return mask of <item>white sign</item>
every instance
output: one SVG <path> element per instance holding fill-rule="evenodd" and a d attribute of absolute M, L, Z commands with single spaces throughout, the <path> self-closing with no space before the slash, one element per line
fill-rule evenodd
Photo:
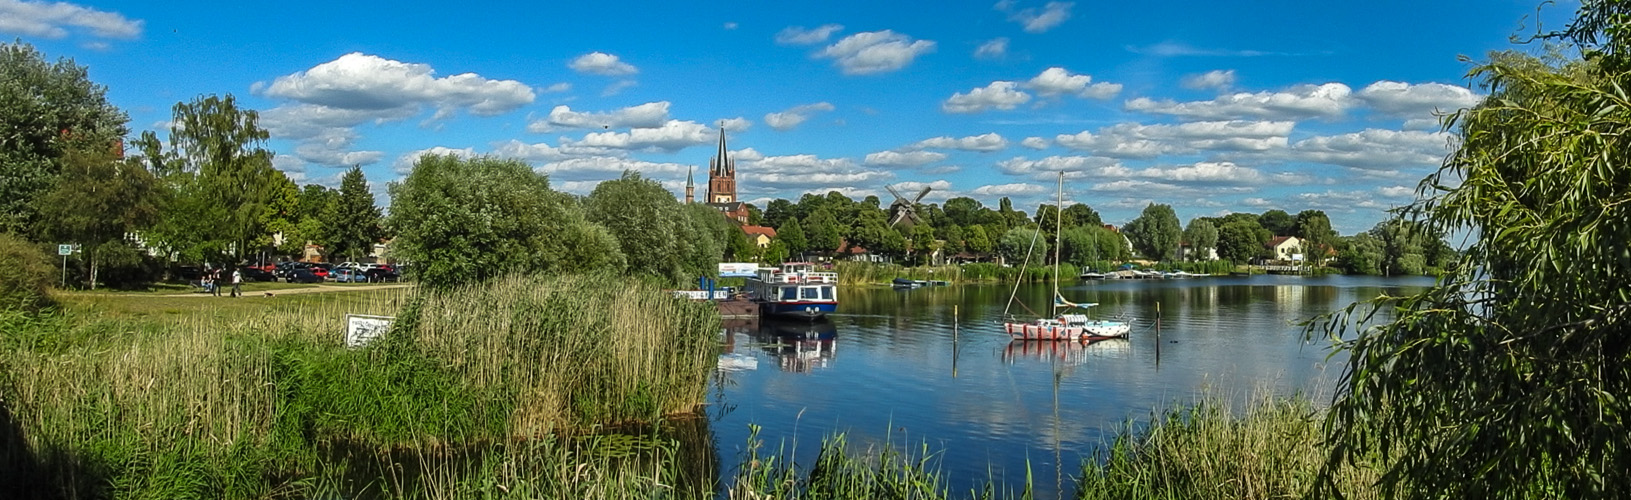
<path fill-rule="evenodd" d="M 345 316 L 346 328 L 345 343 L 347 347 L 357 347 L 362 346 L 376 338 L 381 337 L 388 332 L 395 318 L 390 316 L 382 316 L 349 314 Z"/>
<path fill-rule="evenodd" d="M 677 297 L 695 300 L 705 300 L 709 299 L 709 292 L 705 290 L 676 290 L 674 292 Z M 714 290 L 712 298 L 716 300 L 724 300 L 730 298 L 730 292 L 727 290 Z"/>
<path fill-rule="evenodd" d="M 58 249 L 58 256 L 67 256 L 73 254 L 73 245 L 69 244 L 59 244 Z"/>
<path fill-rule="evenodd" d="M 724 277 L 755 277 L 758 267 L 757 263 L 718 263 L 719 276 Z"/>

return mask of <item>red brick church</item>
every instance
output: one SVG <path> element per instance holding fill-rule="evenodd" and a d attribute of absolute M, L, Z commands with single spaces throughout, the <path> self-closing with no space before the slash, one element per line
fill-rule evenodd
<path fill-rule="evenodd" d="M 746 204 L 737 199 L 736 184 L 736 168 L 735 160 L 729 158 L 726 143 L 725 132 L 722 127 L 717 153 L 710 161 L 708 188 L 704 203 L 717 209 L 728 218 L 740 224 L 748 224 L 749 214 Z M 686 188 L 686 203 L 692 203 L 694 199 L 694 183 L 691 173 L 688 173 Z"/>

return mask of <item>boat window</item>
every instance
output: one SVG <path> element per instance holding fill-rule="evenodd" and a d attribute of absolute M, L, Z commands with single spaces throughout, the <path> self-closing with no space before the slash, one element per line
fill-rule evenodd
<path fill-rule="evenodd" d="M 833 300 L 834 291 L 834 287 L 828 286 L 826 287 L 821 287 L 822 299 L 829 300 Z"/>
<path fill-rule="evenodd" d="M 819 299 L 819 287 L 802 287 L 801 289 L 802 299 Z"/>
<path fill-rule="evenodd" d="M 797 287 L 780 287 L 781 295 L 782 300 L 790 300 L 797 299 Z"/>

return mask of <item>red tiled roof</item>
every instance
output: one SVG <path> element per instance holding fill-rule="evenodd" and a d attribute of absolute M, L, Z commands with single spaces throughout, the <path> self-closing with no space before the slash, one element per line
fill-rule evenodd
<path fill-rule="evenodd" d="M 763 235 L 772 238 L 776 237 L 777 234 L 775 229 L 770 227 L 762 226 L 744 225 L 742 227 L 743 231 L 749 235 Z"/>
<path fill-rule="evenodd" d="M 1266 248 L 1275 248 L 1277 247 L 1292 237 L 1293 236 L 1275 236 L 1269 240 L 1266 244 Z"/>

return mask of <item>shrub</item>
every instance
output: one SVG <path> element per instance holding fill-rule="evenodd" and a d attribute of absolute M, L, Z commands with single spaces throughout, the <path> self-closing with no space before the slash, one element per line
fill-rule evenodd
<path fill-rule="evenodd" d="M 8 233 L 0 233 L 0 262 L 7 263 L 0 266 L 0 310 L 17 309 L 32 311 L 50 304 L 49 287 L 57 278 L 57 273 L 49 258 L 41 251 L 39 247 L 16 235 Z"/>

